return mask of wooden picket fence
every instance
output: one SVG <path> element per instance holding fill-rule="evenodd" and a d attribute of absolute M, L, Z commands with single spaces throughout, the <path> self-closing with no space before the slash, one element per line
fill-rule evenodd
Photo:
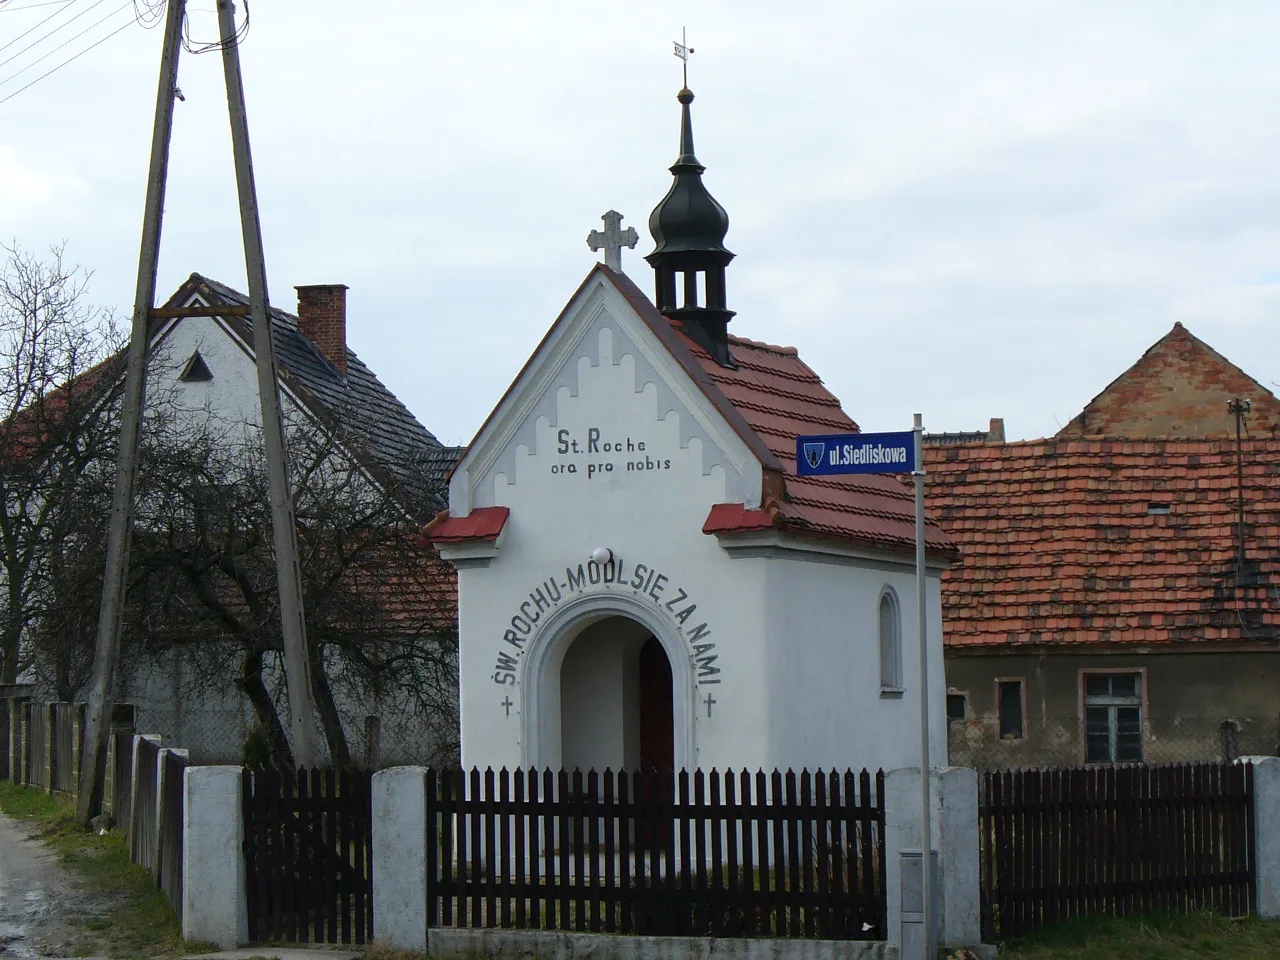
<path fill-rule="evenodd" d="M 102 812 L 109 814 L 126 841 L 132 861 L 148 869 L 180 917 L 182 912 L 183 774 L 188 763 L 182 755 L 167 750 L 162 757 L 158 736 L 141 736 L 118 729 L 110 734 L 106 764 Z M 16 783 L 76 797 L 85 723 L 86 705 L 82 703 L 30 701 L 24 698 L 10 706 L 7 701 L 0 701 L 10 723 L 17 723 L 11 733 L 18 748 L 0 772 L 0 777 L 13 777 Z M 118 705 L 112 719 L 132 723 L 132 705 Z"/>
<path fill-rule="evenodd" d="M 367 943 L 373 938 L 371 770 L 302 770 L 285 774 L 262 768 L 245 768 L 243 782 L 244 849 L 247 883 L 249 940 L 256 942 Z"/>
<path fill-rule="evenodd" d="M 80 703 L 21 700 L 16 705 L 16 710 L 8 719 L 17 723 L 15 742 L 26 745 L 14 757 L 17 782 L 49 791 L 73 794 L 77 791 L 79 759 L 82 747 L 85 705 Z M 8 776 L 10 770 L 6 766 L 0 776 Z M 8 700 L 0 704 L 9 712 Z"/>
<path fill-rule="evenodd" d="M 984 941 L 1018 937 L 1046 924 L 1089 914 L 1132 915 L 1155 911 L 1177 913 L 1208 908 L 1229 916 L 1243 916 L 1253 910 L 1255 877 L 1253 857 L 1254 805 L 1252 765 L 1208 763 L 1153 766 L 1117 766 L 987 772 L 981 799 L 982 901 Z"/>
<path fill-rule="evenodd" d="M 158 827 L 157 881 L 180 919 L 182 915 L 184 809 L 184 772 L 188 765 L 187 759 L 179 754 L 171 752 L 164 755 L 163 785 L 159 799 L 160 820 Z"/>
<path fill-rule="evenodd" d="M 128 825 L 131 821 L 132 800 L 133 746 L 134 734 L 123 732 L 116 732 L 111 735 L 109 763 L 107 769 L 111 802 L 109 811 L 118 825 Z"/>
<path fill-rule="evenodd" d="M 454 770 L 428 773 L 428 923 L 432 926 L 528 928 L 632 934 L 878 940 L 886 937 L 884 772 L 761 773 L 623 773 Z"/>
<path fill-rule="evenodd" d="M 136 786 L 130 803 L 135 809 L 128 841 L 133 861 L 155 875 L 158 870 L 157 858 L 158 850 L 157 794 L 159 767 L 159 741 L 138 736 L 133 780 Z"/>

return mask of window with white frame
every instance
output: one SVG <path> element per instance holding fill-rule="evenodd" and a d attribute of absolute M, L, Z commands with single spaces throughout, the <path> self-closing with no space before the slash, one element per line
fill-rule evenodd
<path fill-rule="evenodd" d="M 880 672 L 880 684 L 882 692 L 900 692 L 902 688 L 902 670 L 901 627 L 899 606 L 896 595 L 891 588 L 887 587 L 881 592 L 878 609 Z"/>
<path fill-rule="evenodd" d="M 1143 758 L 1142 735 L 1142 678 L 1140 673 L 1087 673 L 1083 675 L 1084 693 L 1084 718 L 1086 747 L 1085 756 L 1086 762 L 1116 763 L 1121 762 L 1141 762 Z"/>

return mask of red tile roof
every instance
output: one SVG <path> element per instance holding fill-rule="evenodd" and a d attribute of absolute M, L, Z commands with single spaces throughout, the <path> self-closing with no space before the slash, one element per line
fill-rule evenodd
<path fill-rule="evenodd" d="M 949 648 L 1012 647 L 1036 644 L 1161 644 L 1173 642 L 1251 642 L 1280 640 L 1280 608 L 1269 595 L 1280 567 L 1280 440 L 1244 441 L 1247 552 L 1243 586 L 1236 586 L 1237 514 L 1236 452 L 1234 440 L 1054 440 L 926 448 L 929 509 L 962 550 L 962 561 L 943 576 L 944 639 Z"/>
<path fill-rule="evenodd" d="M 777 346 L 736 336 L 728 338 L 737 369 L 722 367 L 679 326 L 663 316 L 628 276 L 600 267 L 743 439 L 765 466 L 764 512 L 772 516 L 774 527 L 796 535 L 906 551 L 914 549 L 914 500 L 911 491 L 897 476 L 881 475 L 799 478 L 795 466 L 796 436 L 860 430 L 793 347 Z M 742 525 L 733 529 L 725 525 L 728 513 L 715 506 L 703 530 L 723 534 L 760 530 L 762 519 L 756 511 L 741 511 Z M 953 558 L 955 546 L 932 520 L 926 528 L 926 547 L 933 553 Z"/>
<path fill-rule="evenodd" d="M 123 350 L 82 371 L 70 380 L 36 397 L 0 424 L 0 459 L 13 464 L 19 464 L 41 455 L 49 444 L 67 443 L 67 434 L 80 428 L 85 417 L 91 416 L 103 398 L 107 396 L 123 366 L 125 355 Z"/>
<path fill-rule="evenodd" d="M 768 529 L 773 527 L 777 521 L 777 507 L 773 511 L 748 509 L 742 504 L 720 503 L 713 506 L 702 529 L 704 534 L 716 534 L 724 532 L 740 532 L 757 529 Z"/>
<path fill-rule="evenodd" d="M 423 535 L 427 540 L 438 543 L 457 543 L 467 541 L 495 541 L 501 533 L 509 517 L 510 509 L 505 506 L 477 508 L 473 509 L 468 516 L 455 518 L 450 516 L 448 511 L 443 511 L 422 529 Z"/>
<path fill-rule="evenodd" d="M 796 436 L 859 430 L 793 347 L 780 347 L 738 337 L 729 337 L 737 369 L 722 368 L 676 324 L 664 317 L 629 277 L 597 263 L 570 303 L 600 274 L 609 279 L 764 467 L 762 511 L 746 511 L 741 504 L 715 505 L 704 526 L 704 532 L 719 534 L 747 533 L 769 526 L 798 535 L 903 551 L 914 550 L 914 503 L 911 491 L 898 477 L 886 475 L 798 478 L 795 466 Z M 930 522 L 926 532 L 926 546 L 934 554 L 954 556 L 954 545 L 936 524 Z M 563 312 L 504 395 L 504 401 L 520 382 L 562 318 Z M 502 404 L 500 400 L 476 436 L 481 436 Z M 425 532 L 431 540 L 439 540 L 439 525 Z"/>
<path fill-rule="evenodd" d="M 793 534 L 908 550 L 915 549 L 914 500 L 911 490 L 899 477 L 890 475 L 800 477 L 796 475 L 795 455 L 797 435 L 859 432 L 859 426 L 844 412 L 837 398 L 826 389 L 818 375 L 799 358 L 796 349 L 730 336 L 731 353 L 739 368 L 724 368 L 682 331 L 680 337 L 717 389 L 725 396 L 782 465 L 785 496 L 765 500 L 767 510 L 773 509 L 773 525 Z M 938 526 L 930 521 L 925 532 L 927 548 L 953 556 L 955 547 Z M 703 529 L 707 532 L 733 532 L 726 524 L 729 515 L 717 504 Z M 745 511 L 736 530 L 746 532 L 762 526 L 759 512 Z"/>

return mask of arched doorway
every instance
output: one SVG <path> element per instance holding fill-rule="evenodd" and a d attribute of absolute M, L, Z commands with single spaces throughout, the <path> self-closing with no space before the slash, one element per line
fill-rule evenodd
<path fill-rule="evenodd" d="M 581 628 L 568 644 L 559 669 L 561 765 L 567 770 L 660 770 L 668 772 L 675 768 L 673 680 L 671 665 L 661 642 L 641 623 L 619 614 L 593 620 Z"/>
<path fill-rule="evenodd" d="M 551 615 L 543 619 L 525 651 L 520 679 L 521 694 L 522 766 L 537 769 L 638 769 L 640 762 L 640 652 L 651 637 L 658 640 L 671 676 L 672 769 L 692 769 L 696 764 L 693 706 L 695 684 L 692 663 L 680 634 L 646 602 L 626 595 L 612 594 L 605 596 L 589 594 L 564 603 Z M 597 745 L 609 748 L 581 751 L 572 743 L 570 756 L 564 753 L 564 730 L 571 729 L 571 741 L 584 717 L 589 723 L 594 713 L 585 706 L 594 700 L 606 708 L 601 712 L 619 736 L 599 738 Z M 564 670 L 567 656 L 580 639 L 583 643 Z M 561 713 L 568 695 L 570 718 Z M 616 679 L 612 669 L 620 664 Z"/>

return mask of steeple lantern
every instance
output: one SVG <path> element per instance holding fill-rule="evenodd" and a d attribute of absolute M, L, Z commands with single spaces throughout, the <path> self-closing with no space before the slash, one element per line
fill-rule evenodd
<path fill-rule="evenodd" d="M 649 216 L 649 229 L 657 246 L 646 258 L 655 271 L 657 308 L 668 318 L 680 321 L 688 334 L 723 366 L 734 367 L 727 340 L 727 324 L 735 313 L 727 308 L 725 269 L 734 256 L 723 244 L 729 225 L 727 212 L 711 195 L 701 179 L 705 167 L 699 163 L 694 152 L 690 107 L 695 95 L 686 87 L 678 93 L 682 114 L 679 157 L 670 170 L 674 177 L 670 190 Z"/>

